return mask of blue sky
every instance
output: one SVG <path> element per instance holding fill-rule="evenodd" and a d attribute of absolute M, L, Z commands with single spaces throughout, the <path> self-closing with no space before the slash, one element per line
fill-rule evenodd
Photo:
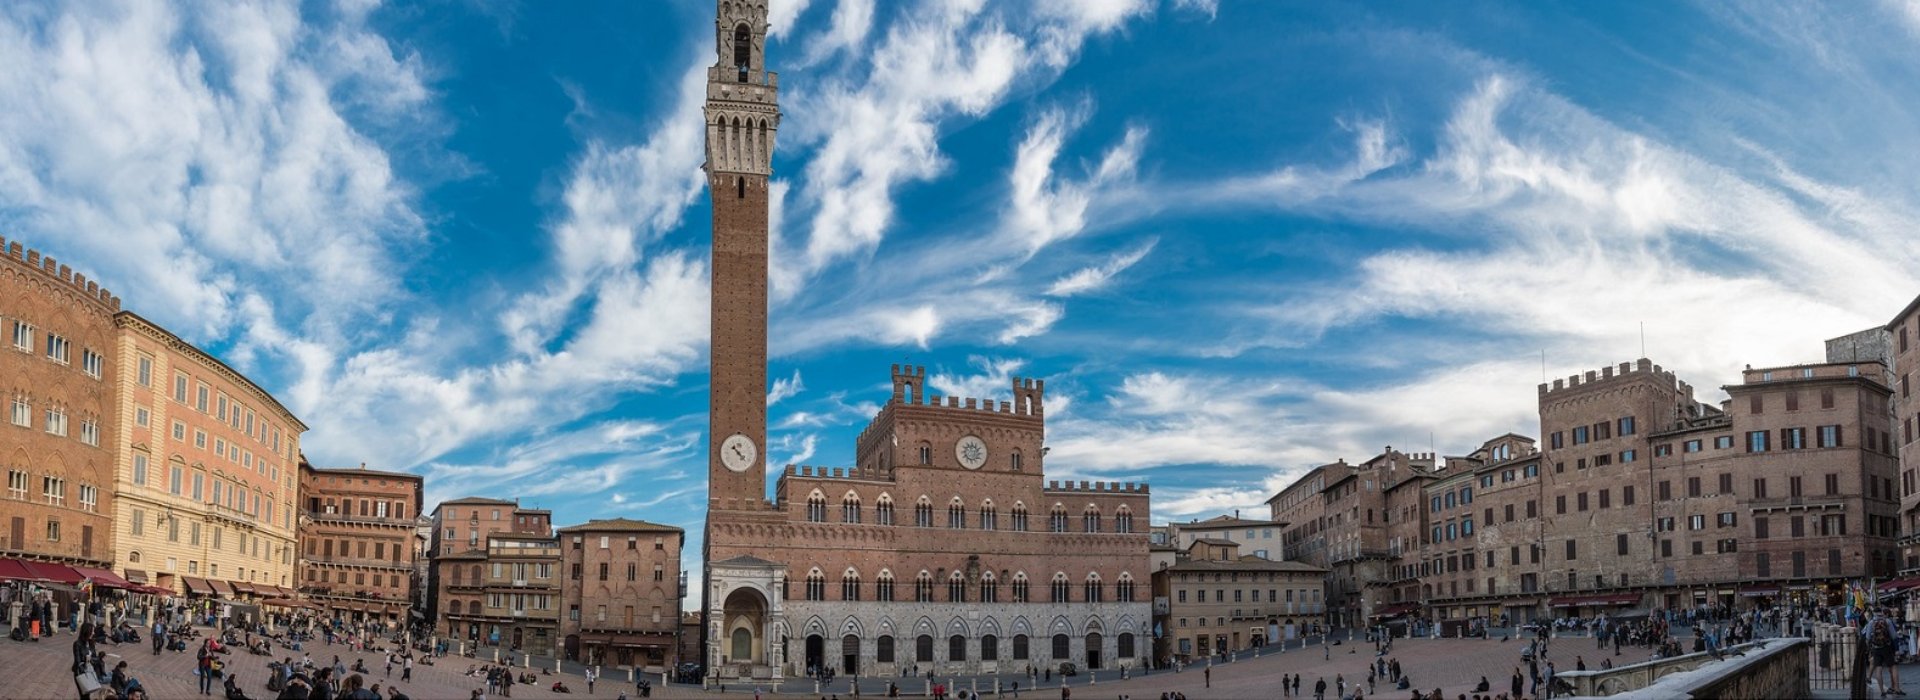
<path fill-rule="evenodd" d="M 1157 521 L 1251 508 L 1311 464 L 1366 458 L 1386 445 L 1459 454 L 1504 431 L 1534 432 L 1534 387 L 1543 374 L 1562 376 L 1639 356 L 1643 322 L 1647 354 L 1703 388 L 1734 381 L 1738 367 L 1819 360 L 1821 339 L 1882 323 L 1914 295 L 1920 224 L 1920 3 L 1302 3 L 775 0 L 770 63 L 782 76 L 784 118 L 777 149 L 769 451 L 773 463 L 848 464 L 854 435 L 885 398 L 889 363 L 926 364 L 940 393 L 1005 398 L 1010 374 L 1048 380 L 1050 477 L 1150 481 Z M 370 465 L 427 475 L 430 501 L 465 495 L 519 497 L 567 522 L 623 515 L 700 528 L 705 444 L 708 226 L 698 116 L 705 67 L 712 63 L 712 2 L 534 3 L 432 2 L 389 6 L 368 0 L 289 4 L 7 3 L 0 9 L 0 229 L 105 282 L 133 308 L 224 357 L 275 393 L 313 427 L 302 445 L 317 465 Z"/>

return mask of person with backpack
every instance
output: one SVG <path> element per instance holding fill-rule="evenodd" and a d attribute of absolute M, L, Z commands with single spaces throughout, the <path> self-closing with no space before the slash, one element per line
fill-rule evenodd
<path fill-rule="evenodd" d="M 1872 667 L 1885 670 L 1888 678 L 1882 685 L 1883 694 L 1906 695 L 1901 689 L 1896 663 L 1898 644 L 1893 621 L 1884 609 L 1867 624 L 1865 635 Z"/>

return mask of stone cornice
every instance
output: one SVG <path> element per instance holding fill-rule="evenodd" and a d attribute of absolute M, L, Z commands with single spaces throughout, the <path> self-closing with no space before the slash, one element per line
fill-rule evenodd
<path fill-rule="evenodd" d="M 220 360 L 158 325 L 130 311 L 121 311 L 114 315 L 115 324 L 120 328 L 135 332 L 164 345 L 169 349 L 188 357 L 204 367 L 227 379 L 257 400 L 264 402 L 277 412 L 281 418 L 297 427 L 295 436 L 308 430 L 308 426 L 298 419 L 274 397 L 249 379 Z"/>

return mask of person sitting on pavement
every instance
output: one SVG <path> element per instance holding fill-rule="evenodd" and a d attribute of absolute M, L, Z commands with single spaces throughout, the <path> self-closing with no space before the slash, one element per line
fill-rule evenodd
<path fill-rule="evenodd" d="M 237 674 L 232 673 L 228 673 L 223 684 L 224 688 L 224 697 L 228 700 L 251 700 L 239 686 L 237 680 Z"/>

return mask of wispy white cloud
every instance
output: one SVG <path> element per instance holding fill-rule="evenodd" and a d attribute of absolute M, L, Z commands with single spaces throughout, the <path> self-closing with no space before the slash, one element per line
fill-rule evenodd
<path fill-rule="evenodd" d="M 1210 19 L 1217 17 L 1218 7 L 1218 0 L 1174 0 L 1173 5 L 1176 9 L 1190 11 L 1206 15 Z"/>
<path fill-rule="evenodd" d="M 1046 291 L 1048 296 L 1065 297 L 1087 293 L 1103 288 L 1117 275 L 1145 258 L 1157 244 L 1158 239 L 1151 239 L 1130 250 L 1117 253 L 1101 264 L 1080 269 L 1055 281 Z"/>
<path fill-rule="evenodd" d="M 0 95 L 10 107 L 0 114 L 0 205 L 20 227 L 13 234 L 85 255 L 123 297 L 152 300 L 141 307 L 185 336 L 202 342 L 232 335 L 242 290 L 270 280 L 298 277 L 307 284 L 287 286 L 259 319 L 299 326 L 297 333 L 336 339 L 360 327 L 345 320 L 365 313 L 378 318 L 383 304 L 404 294 L 399 261 L 425 234 L 409 188 L 395 178 L 386 153 L 352 124 L 356 105 L 384 114 L 406 111 L 430 118 L 420 63 L 366 28 L 361 13 L 344 13 L 329 24 L 309 25 L 286 5 L 212 5 L 190 13 L 159 3 L 111 3 L 42 8 L 14 4 L 0 9 L 0 61 L 17 68 L 0 75 Z"/>
<path fill-rule="evenodd" d="M 424 466 L 429 504 L 456 497 L 480 494 L 512 495 L 534 503 L 617 489 L 631 473 L 647 473 L 647 482 L 657 487 L 689 481 L 694 473 L 704 474 L 704 446 L 699 428 L 688 419 L 667 423 L 639 420 L 608 420 L 528 440 L 505 451 L 497 460 L 469 463 L 432 462 Z M 681 466 L 696 463 L 702 467 L 692 474 Z"/>
<path fill-rule="evenodd" d="M 792 31 L 797 20 L 810 5 L 810 0 L 771 0 L 768 5 L 769 36 L 784 37 Z"/>
<path fill-rule="evenodd" d="M 787 398 L 797 395 L 805 389 L 800 370 L 796 369 L 791 378 L 776 379 L 766 398 L 766 404 L 769 408 Z"/>
<path fill-rule="evenodd" d="M 967 363 L 974 372 L 968 373 L 938 367 L 927 379 L 927 386 L 944 395 L 995 400 L 1011 400 L 1012 378 L 1029 364 L 1026 360 L 1017 358 L 1000 358 L 975 355 L 968 358 Z"/>
<path fill-rule="evenodd" d="M 875 7 L 873 0 L 840 0 L 835 6 L 830 21 L 830 26 L 826 31 L 816 35 L 808 45 L 800 62 L 803 67 L 825 60 L 840 52 L 857 52 L 871 30 L 874 20 Z"/>
<path fill-rule="evenodd" d="M 893 222 L 893 191 L 905 183 L 929 180 L 945 172 L 948 163 L 937 140 L 948 122 L 975 119 L 1000 105 L 1017 83 L 1049 83 L 1069 64 L 1087 38 L 1112 31 L 1151 8 L 1144 2 L 1054 3 L 989 9 L 984 2 L 948 3 L 891 24 L 873 50 L 869 71 L 828 77 L 814 89 L 790 92 L 794 108 L 782 134 L 788 143 L 810 148 L 814 156 L 806 163 L 800 203 L 807 215 L 804 236 L 782 236 L 795 253 L 775 257 L 791 260 L 777 276 L 776 295 L 788 296 L 815 271 L 848 257 L 872 251 Z"/>
<path fill-rule="evenodd" d="M 1076 109 L 1053 109 L 1044 111 L 1019 146 L 1010 178 L 1011 203 L 1004 226 L 1031 252 L 1080 233 L 1087 225 L 1088 208 L 1097 192 L 1123 185 L 1134 176 L 1147 133 L 1143 127 L 1130 127 L 1121 142 L 1108 150 L 1099 163 L 1082 181 L 1060 178 L 1054 170 L 1066 137 L 1083 126 L 1092 108 L 1084 104 Z"/>
<path fill-rule="evenodd" d="M 683 213 L 704 191 L 705 181 L 699 166 L 704 162 L 704 135 L 700 113 L 705 99 L 705 71 L 714 58 L 697 50 L 682 73 L 673 105 L 643 143 L 622 145 L 592 139 L 574 165 L 563 195 L 564 213 L 550 228 L 554 264 L 544 288 L 518 297 L 502 318 L 502 328 L 518 353 L 532 354 L 551 341 L 582 297 L 591 295 L 606 277 L 639 263 L 648 245 L 681 224 Z"/>

